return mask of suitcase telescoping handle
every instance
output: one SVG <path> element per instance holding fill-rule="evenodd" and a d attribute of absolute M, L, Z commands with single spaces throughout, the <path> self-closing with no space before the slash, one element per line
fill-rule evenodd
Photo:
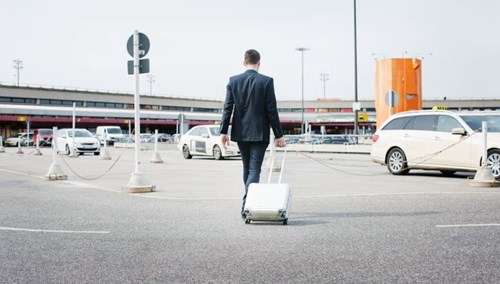
<path fill-rule="evenodd" d="M 272 155 L 270 170 L 270 172 L 268 178 L 268 183 L 272 182 L 271 181 L 272 172 L 274 167 L 274 162 L 276 154 L 276 150 L 275 147 L 271 147 Z M 284 148 L 282 163 L 281 166 L 280 173 L 278 181 L 278 184 L 281 183 L 285 161 L 285 158 L 287 150 L 286 145 Z"/>

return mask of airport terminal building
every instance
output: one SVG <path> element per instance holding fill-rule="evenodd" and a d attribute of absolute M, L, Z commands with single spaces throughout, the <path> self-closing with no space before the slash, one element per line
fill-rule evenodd
<path fill-rule="evenodd" d="M 8 137 L 32 128 L 72 127 L 73 109 L 76 117 L 76 127 L 94 131 L 100 125 L 118 125 L 126 132 L 133 128 L 134 112 L 134 94 L 104 91 L 4 85 L 0 84 L 0 128 L 2 137 Z M 183 133 L 193 125 L 217 123 L 220 119 L 224 102 L 219 100 L 197 99 L 141 95 L 141 132 L 152 132 L 156 129 L 162 133 Z M 302 102 L 298 100 L 278 100 L 278 109 L 285 134 L 301 134 L 302 115 L 312 133 L 335 134 L 350 134 L 354 133 L 356 115 L 353 111 L 353 100 L 323 99 L 304 101 L 304 112 L 302 112 Z M 500 111 L 500 100 L 495 99 L 459 100 L 423 100 L 423 109 L 431 109 L 434 105 L 446 106 L 449 110 L 466 111 L 480 111 L 487 110 Z M 375 105 L 374 100 L 359 100 L 361 109 L 358 113 L 358 134 L 371 134 L 376 130 Z"/>

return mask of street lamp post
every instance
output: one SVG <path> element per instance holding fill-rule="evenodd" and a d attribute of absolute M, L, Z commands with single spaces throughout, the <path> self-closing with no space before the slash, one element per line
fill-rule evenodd
<path fill-rule="evenodd" d="M 358 86 L 357 65 L 357 4 L 356 0 L 354 0 L 354 53 L 354 78 L 355 98 L 355 102 L 357 105 L 358 101 Z M 357 135 L 358 133 L 358 109 L 355 109 L 354 112 L 355 117 L 354 118 L 354 134 Z"/>
<path fill-rule="evenodd" d="M 309 48 L 301 47 L 297 48 L 296 49 L 296 50 L 301 52 L 301 80 L 302 84 L 301 91 L 301 134 L 303 134 L 305 133 L 304 116 L 304 51 L 306 51 L 310 50 Z"/>
<path fill-rule="evenodd" d="M 18 71 L 21 69 L 23 69 L 23 61 L 22 61 L 18 59 L 14 60 L 13 59 L 14 64 L 13 68 L 17 70 L 17 76 L 16 74 L 17 80 L 17 86 L 21 85 L 20 84 L 19 75 L 20 72 Z"/>
<path fill-rule="evenodd" d="M 153 88 L 152 87 L 154 82 L 156 82 L 155 79 L 155 75 L 151 74 L 148 74 L 147 77 L 147 82 L 149 82 L 150 86 L 150 94 L 151 96 L 153 92 L 152 91 Z"/>
<path fill-rule="evenodd" d="M 326 81 L 329 80 L 329 74 L 327 73 L 321 73 L 320 76 L 320 80 L 323 81 L 324 96 L 324 100 L 326 97 Z"/>

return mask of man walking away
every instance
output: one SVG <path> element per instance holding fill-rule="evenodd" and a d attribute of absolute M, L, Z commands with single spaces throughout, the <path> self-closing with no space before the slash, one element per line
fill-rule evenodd
<path fill-rule="evenodd" d="M 243 164 L 243 178 L 245 193 L 243 199 L 241 215 L 245 218 L 243 210 L 245 204 L 248 188 L 251 183 L 259 183 L 262 164 L 266 150 L 270 141 L 270 128 L 272 128 L 276 141 L 277 147 L 284 147 L 285 143 L 277 109 L 273 78 L 258 73 L 260 65 L 260 54 L 256 50 L 250 49 L 245 52 L 244 61 L 245 72 L 231 77 L 227 86 L 226 97 L 224 105 L 220 131 L 221 133 L 222 144 L 226 147 L 231 139 L 231 141 L 237 142 L 241 155 Z M 232 126 L 230 135 L 228 137 L 228 129 L 232 118 Z"/>

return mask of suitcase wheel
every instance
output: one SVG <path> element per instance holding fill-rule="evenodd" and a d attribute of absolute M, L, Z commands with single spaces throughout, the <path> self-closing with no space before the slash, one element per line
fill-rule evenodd
<path fill-rule="evenodd" d="M 283 221 L 283 225 L 287 225 L 287 223 L 288 219 L 284 219 Z"/>
<path fill-rule="evenodd" d="M 249 219 L 245 219 L 245 224 L 250 224 L 251 220 Z"/>

